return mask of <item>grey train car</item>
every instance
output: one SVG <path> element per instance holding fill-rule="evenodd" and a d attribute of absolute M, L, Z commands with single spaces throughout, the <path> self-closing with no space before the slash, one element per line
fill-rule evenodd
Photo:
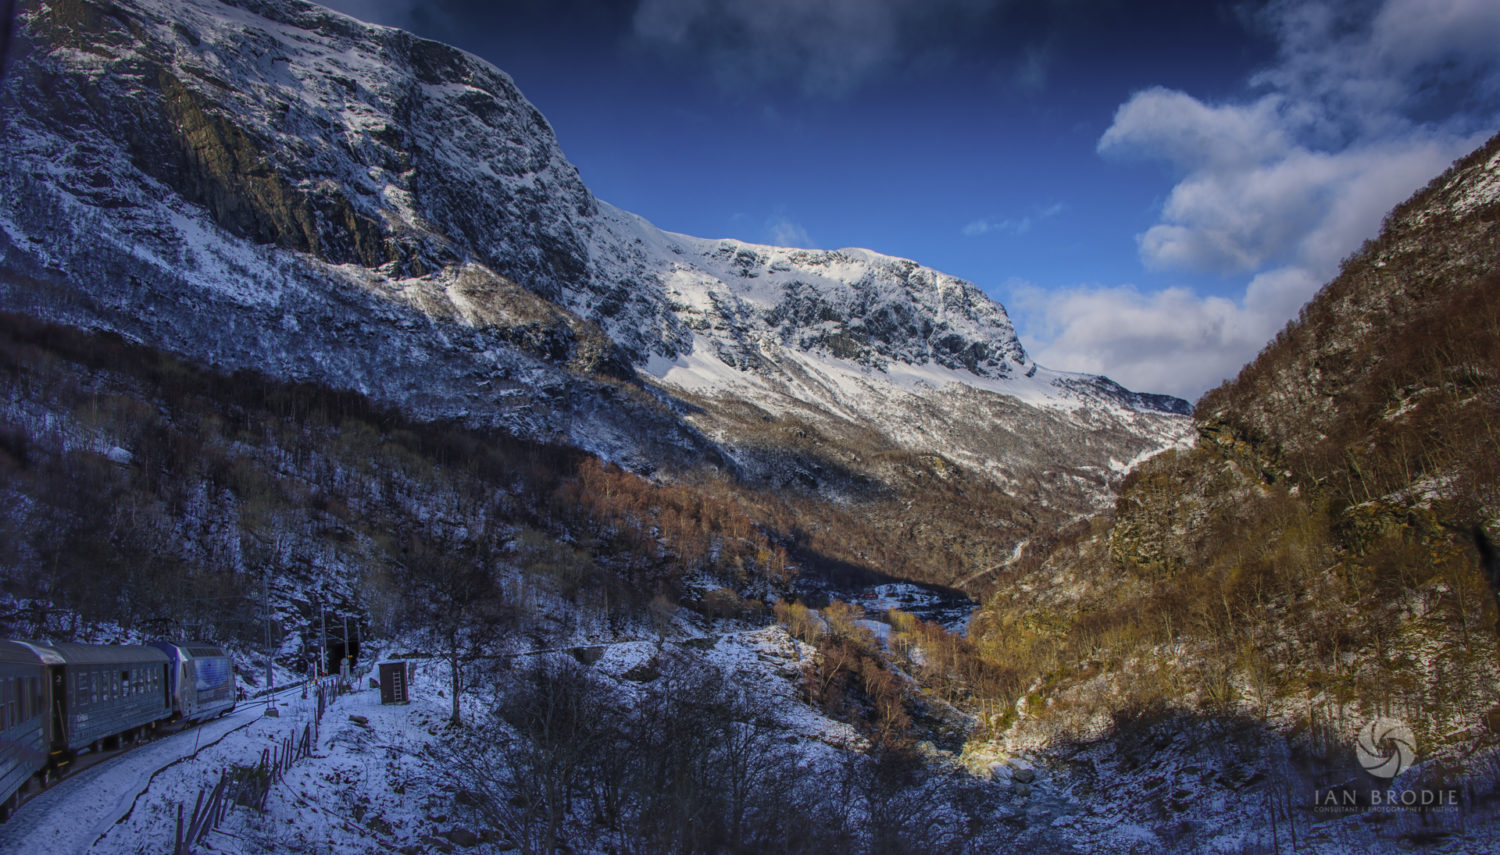
<path fill-rule="evenodd" d="M 0 821 L 12 813 L 29 778 L 36 775 L 44 784 L 70 764 L 81 750 L 110 748 L 173 720 L 199 721 L 234 709 L 236 696 L 232 665 L 221 649 L 206 644 L 158 642 L 152 646 L 132 645 L 47 644 L 0 640 Z"/>
<path fill-rule="evenodd" d="M 90 747 L 96 748 L 143 731 L 172 715 L 169 678 L 170 660 L 164 652 L 152 647 L 136 645 L 110 646 L 59 643 L 51 646 L 65 661 L 61 668 L 53 668 L 52 681 L 55 732 L 53 736 L 53 749 L 71 752 Z"/>
<path fill-rule="evenodd" d="M 233 667 L 230 658 L 218 647 L 194 642 L 175 643 L 164 642 L 152 642 L 153 647 L 163 652 L 171 662 L 168 691 L 171 697 L 174 719 L 199 721 L 228 712 L 235 707 L 236 697 Z"/>
<path fill-rule="evenodd" d="M 0 641 L 0 821 L 8 817 L 19 803 L 20 791 L 30 777 L 44 770 L 48 764 L 49 735 L 47 726 L 48 684 L 43 652 L 31 646 L 8 641 Z"/>

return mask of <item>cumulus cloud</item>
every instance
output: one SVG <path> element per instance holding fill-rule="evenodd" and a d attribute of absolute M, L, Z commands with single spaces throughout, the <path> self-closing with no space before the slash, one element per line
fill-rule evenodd
<path fill-rule="evenodd" d="M 1253 143 L 1235 140 L 1224 146 L 1236 152 L 1212 159 L 1197 155 L 1179 160 L 1165 146 L 1157 149 L 1187 172 L 1170 192 L 1162 211 L 1162 220 L 1139 237 L 1141 259 L 1150 269 L 1233 274 L 1252 273 L 1273 264 L 1298 264 L 1323 274 L 1332 272 L 1336 261 L 1377 229 L 1384 213 L 1478 141 L 1472 137 L 1439 132 L 1421 132 L 1397 138 L 1358 142 L 1336 151 L 1321 151 L 1286 141 L 1277 146 L 1264 145 L 1252 156 Z M 1123 145 L 1140 145 L 1117 122 L 1100 146 L 1108 153 Z M 1125 115 L 1157 93 L 1141 93 L 1120 110 Z M 1285 138 L 1284 130 L 1270 128 L 1262 139 Z"/>
<path fill-rule="evenodd" d="M 1293 93 L 1315 107 L 1326 137 L 1398 133 L 1413 127 L 1411 112 L 1437 103 L 1462 112 L 1491 105 L 1500 90 L 1500 5 L 1490 0 L 1319 0 L 1280 0 L 1269 7 L 1260 20 L 1280 44 L 1279 62 L 1254 77 L 1254 83 Z"/>
<path fill-rule="evenodd" d="M 1294 314 L 1321 283 L 1304 270 L 1287 266 L 1259 274 L 1248 283 L 1243 299 L 1201 295 L 1183 287 L 1145 293 L 1132 286 L 1084 286 L 1046 290 L 1025 282 L 1009 282 L 1007 306 L 1025 323 L 1028 335 L 1041 343 L 1032 347 L 1033 355 L 1041 364 L 1106 375 L 1132 389 L 1172 394 L 1192 400 L 1239 370 Z"/>
<path fill-rule="evenodd" d="M 977 18 L 999 4 L 997 0 L 775 0 L 642 0 L 633 17 L 634 36 L 646 46 L 704 57 L 718 82 L 728 88 L 790 81 L 809 94 L 837 95 L 850 91 L 875 74 L 915 57 L 923 48 L 915 39 L 927 22 L 951 18 L 959 20 Z"/>
<path fill-rule="evenodd" d="M 1020 289 L 1045 339 L 1035 350 L 1043 363 L 1109 374 L 1129 386 L 1194 397 L 1237 371 L 1336 272 L 1339 261 L 1377 232 L 1384 213 L 1479 143 L 1500 123 L 1495 97 L 1500 91 L 1500 5 L 1490 0 L 1279 0 L 1268 7 L 1259 21 L 1278 41 L 1277 61 L 1248 80 L 1250 97 L 1212 104 L 1184 92 L 1157 87 L 1136 93 L 1122 105 L 1096 147 L 1107 157 L 1165 160 L 1177 174 L 1158 221 L 1137 238 L 1142 261 L 1149 269 L 1244 277 L 1242 297 L 1198 296 L 1184 288 L 1144 294 L 1130 287 L 1078 287 L 1049 295 Z"/>
<path fill-rule="evenodd" d="M 1286 99 L 1272 94 L 1247 104 L 1210 106 L 1183 92 L 1157 87 L 1137 93 L 1117 110 L 1113 123 L 1097 143 L 1100 153 L 1164 158 L 1188 169 L 1230 168 L 1260 163 L 1276 158 L 1291 144 L 1284 130 Z"/>
<path fill-rule="evenodd" d="M 1130 388 L 1193 398 L 1218 381 L 1229 367 L 1225 354 L 1253 352 L 1275 328 L 1265 317 L 1248 314 L 1232 301 L 1221 297 L 1204 298 L 1183 287 L 1147 294 L 1130 286 L 1057 289 L 1046 290 L 1024 283 L 1010 283 L 1008 306 L 1027 322 L 1027 332 L 1044 342 L 1032 348 L 1034 358 L 1043 364 L 1108 376 Z"/>

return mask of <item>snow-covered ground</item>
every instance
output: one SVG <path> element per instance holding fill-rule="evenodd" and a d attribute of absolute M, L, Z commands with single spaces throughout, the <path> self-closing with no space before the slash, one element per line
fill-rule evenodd
<path fill-rule="evenodd" d="M 223 717 L 157 739 L 74 774 L 28 801 L 0 830 L 0 853 L 79 853 L 89 851 L 170 851 L 176 802 L 187 801 L 189 811 L 198 789 L 213 782 L 205 764 L 251 761 L 249 746 L 279 738 L 296 722 L 309 720 L 303 700 L 277 701 L 283 715 L 279 718 L 265 717 L 265 700 L 244 703 Z M 158 819 L 167 841 L 159 850 L 117 845 L 122 839 L 115 833 L 121 822 L 139 826 L 142 813 L 154 809 L 172 811 L 172 819 Z"/>
<path fill-rule="evenodd" d="M 429 851 L 494 833 L 485 828 L 466 828 L 452 816 L 452 790 L 463 784 L 435 766 L 425 749 L 444 735 L 452 702 L 446 695 L 448 675 L 441 660 L 419 660 L 409 705 L 381 705 L 379 691 L 367 684 L 328 703 L 313 756 L 300 760 L 271 790 L 263 813 L 237 805 L 194 851 L 224 853 Z M 302 731 L 316 717 L 316 701 L 292 689 L 277 697 L 278 717 L 268 717 L 264 700 L 245 703 L 220 719 L 161 738 L 75 774 L 27 802 L 11 820 L 0 827 L 0 853 L 161 853 L 171 851 L 179 805 L 189 817 L 199 793 L 208 791 L 226 768 L 257 764 L 263 751 Z M 642 677 L 665 652 L 688 649 L 766 700 L 795 750 L 826 757 L 863 742 L 852 727 L 822 716 L 801 702 L 799 661 L 811 653 L 778 627 L 661 643 L 637 640 L 578 649 L 598 652 L 591 670 L 629 696 L 651 677 Z"/>
<path fill-rule="evenodd" d="M 258 764 L 264 749 L 275 750 L 287 737 L 299 735 L 316 718 L 316 699 L 292 689 L 277 697 L 278 717 L 267 717 L 265 700 L 246 703 L 224 717 L 158 739 L 75 774 L 30 800 L 0 830 L 0 853 L 166 853 L 172 850 L 179 805 L 187 820 L 200 793 L 206 795 L 226 768 Z M 446 703 L 431 689 L 435 682 L 423 676 L 414 704 L 382 707 L 378 690 L 366 688 L 332 700 L 323 715 L 321 734 L 312 756 L 299 761 L 271 790 L 263 816 L 246 807 L 234 806 L 223 823 L 194 850 L 200 852 L 265 852 L 286 841 L 319 841 L 309 851 L 385 851 L 383 844 L 404 840 L 426 830 L 414 804 L 403 810 L 401 770 L 420 766 L 419 753 L 445 715 Z M 359 806 L 386 797 L 376 812 L 361 811 Z M 367 723 L 357 723 L 351 716 L 365 716 Z"/>
<path fill-rule="evenodd" d="M 961 847 L 964 852 L 1004 851 L 1012 846 L 1039 851 L 1097 852 L 1276 851 L 1289 847 L 1312 852 L 1490 851 L 1498 817 L 1479 806 L 1452 818 L 1375 814 L 1319 820 L 1296 806 L 1303 800 L 1264 783 L 1288 761 L 1272 745 L 1243 734 L 1210 735 L 1200 727 L 1166 727 L 1128 750 L 1112 743 L 1020 757 L 969 758 L 979 777 L 939 779 L 968 789 L 989 832 Z M 263 812 L 237 805 L 194 851 L 202 853 L 402 853 L 506 850 L 502 834 L 463 806 L 467 782 L 430 750 L 450 737 L 448 675 L 440 659 L 419 660 L 409 705 L 386 705 L 368 684 L 329 703 L 314 750 L 272 787 Z M 162 853 L 170 851 L 179 804 L 190 815 L 194 801 L 227 767 L 254 765 L 263 752 L 312 723 L 317 707 L 293 690 L 279 700 L 280 717 L 265 717 L 265 702 L 250 702 L 222 719 L 151 742 L 80 773 L 33 799 L 0 829 L 0 853 Z M 691 659 L 719 670 L 734 688 L 754 696 L 764 724 L 775 728 L 777 751 L 791 752 L 803 774 L 833 781 L 867 742 L 853 727 L 830 719 L 802 701 L 801 666 L 814 652 L 779 628 L 727 628 L 701 637 L 588 645 L 536 655 L 578 660 L 622 705 L 649 703 L 652 683 L 670 678 L 670 662 Z M 482 719 L 479 698 L 465 696 L 465 715 Z"/>

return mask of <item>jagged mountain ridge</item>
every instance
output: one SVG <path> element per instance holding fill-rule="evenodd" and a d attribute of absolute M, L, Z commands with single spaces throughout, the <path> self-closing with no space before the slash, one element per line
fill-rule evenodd
<path fill-rule="evenodd" d="M 80 327 L 109 329 L 230 369 L 246 367 L 357 390 L 421 417 L 456 419 L 569 442 L 644 472 L 670 461 L 707 462 L 769 481 L 821 490 L 893 475 L 866 462 L 872 450 L 935 455 L 1076 514 L 1108 501 L 1108 484 L 1134 460 L 1183 438 L 1185 402 L 1130 393 L 1102 378 L 1049 371 L 1028 359 L 1004 310 L 968 283 L 906 261 L 863 250 L 806 251 L 675 236 L 593 198 L 563 154 L 545 120 L 501 71 L 458 50 L 292 0 L 65 2 L 21 6 L 17 46 L 4 91 L 3 147 L 9 168 L 0 180 L 0 261 L 6 305 Z M 793 451 L 759 439 L 760 426 L 790 419 L 806 427 L 808 451 Z"/>

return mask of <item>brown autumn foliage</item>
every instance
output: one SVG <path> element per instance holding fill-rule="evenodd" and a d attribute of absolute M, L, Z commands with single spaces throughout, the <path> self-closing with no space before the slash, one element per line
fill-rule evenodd
<path fill-rule="evenodd" d="M 835 600 L 821 611 L 810 609 L 799 602 L 778 602 L 773 609 L 774 616 L 793 636 L 814 646 L 817 654 L 803 666 L 803 687 L 806 698 L 832 716 L 856 723 L 875 744 L 886 746 L 908 745 L 912 739 L 912 721 L 908 697 L 913 691 L 907 680 L 893 671 L 875 636 L 859 623 L 865 613 L 858 606 Z"/>
<path fill-rule="evenodd" d="M 259 610 L 247 609 L 267 564 L 284 574 L 318 575 L 318 563 L 362 567 L 368 575 L 402 577 L 403 543 L 452 536 L 432 529 L 423 506 L 463 520 L 458 543 L 510 542 L 511 557 L 566 596 L 591 596 L 603 587 L 617 606 L 669 591 L 675 598 L 686 575 L 704 570 L 734 585 L 785 583 L 797 569 L 777 535 L 751 520 L 740 496 L 709 481 L 696 485 L 654 483 L 572 449 L 454 425 L 418 422 L 351 392 L 279 381 L 247 371 L 224 375 L 109 335 L 73 330 L 14 315 L 0 315 L 0 380 L 13 404 L 0 421 L 0 455 L 10 510 L 0 517 L 4 590 L 14 597 L 129 626 L 163 620 L 181 621 L 222 637 L 260 633 Z M 112 445 L 126 453 L 116 461 L 104 453 Z M 37 623 L 35 618 L 13 613 L 8 620 Z"/>

